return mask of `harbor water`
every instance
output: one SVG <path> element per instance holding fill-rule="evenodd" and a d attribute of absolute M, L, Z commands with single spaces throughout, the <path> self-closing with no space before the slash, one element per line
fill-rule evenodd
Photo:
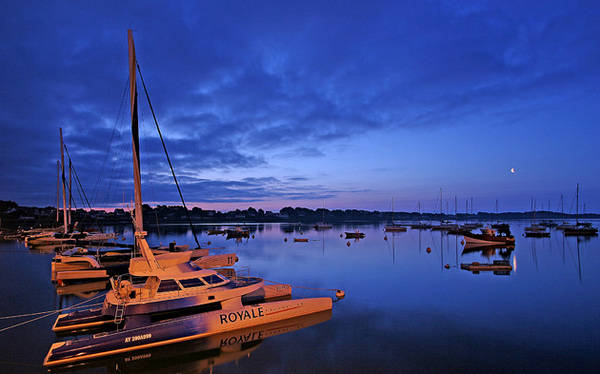
<path fill-rule="evenodd" d="M 249 224 L 250 238 L 228 239 L 222 235 L 207 235 L 216 225 L 195 225 L 200 243 L 213 249 L 214 254 L 235 252 L 239 258 L 236 269 L 267 280 L 292 285 L 294 297 L 335 297 L 335 289 L 343 290 L 346 298 L 334 302 L 331 315 L 315 320 L 307 320 L 219 337 L 218 342 L 196 341 L 110 357 L 61 371 L 88 373 L 164 373 L 168 372 L 257 373 L 482 373 L 531 372 L 600 373 L 600 238 L 564 237 L 562 231 L 551 229 L 551 236 L 544 238 L 523 237 L 523 230 L 530 222 L 508 222 L 516 240 L 513 248 L 464 248 L 461 235 L 451 235 L 438 231 L 409 229 L 405 232 L 384 232 L 383 225 L 334 225 L 332 229 L 317 231 L 310 226 L 282 224 Z M 102 302 L 103 284 L 96 290 L 58 288 L 51 281 L 50 265 L 54 252 L 27 248 L 21 241 L 0 241 L 0 373 L 44 373 L 48 371 L 42 363 L 52 343 L 61 340 L 51 329 L 59 310 L 77 304 Z M 150 245 L 196 244 L 188 226 L 166 226 L 159 229 L 147 228 Z M 509 271 L 483 271 L 476 273 L 461 268 L 461 264 L 489 263 L 506 259 L 513 269 Z M 106 231 L 117 231 L 127 244 L 133 242 L 130 228 L 106 227 Z M 345 234 L 357 230 L 365 234 L 363 239 L 346 239 Z"/>

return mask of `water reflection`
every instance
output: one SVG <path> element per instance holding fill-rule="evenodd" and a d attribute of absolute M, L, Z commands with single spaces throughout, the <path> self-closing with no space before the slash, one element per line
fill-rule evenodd
<path fill-rule="evenodd" d="M 512 252 L 514 251 L 515 247 L 514 245 L 510 246 L 504 245 L 481 245 L 466 243 L 461 254 L 464 255 L 471 253 L 480 253 L 481 256 L 489 259 L 497 255 L 501 257 L 504 260 L 509 260 Z"/>
<path fill-rule="evenodd" d="M 148 357 L 129 355 L 107 360 L 84 372 L 146 372 L 163 368 L 163 372 L 203 370 L 210 367 L 221 373 L 258 372 L 288 372 L 293 368 L 303 368 L 305 372 L 396 372 L 404 370 L 411 372 L 502 372 L 595 372 L 600 344 L 600 326 L 596 311 L 600 310 L 600 237 L 565 237 L 560 230 L 552 229 L 550 238 L 527 238 L 521 234 L 526 223 L 514 221 L 509 223 L 515 235 L 515 247 L 474 247 L 461 245 L 461 237 L 436 231 L 411 229 L 403 233 L 383 233 L 383 226 L 352 224 L 335 225 L 332 230 L 316 231 L 308 226 L 268 224 L 249 226 L 256 238 L 237 243 L 221 235 L 210 235 L 202 229 L 201 239 L 238 254 L 240 266 L 249 266 L 252 276 L 299 286 L 343 289 L 347 296 L 342 302 L 334 304 L 333 317 L 326 323 L 290 334 L 281 334 L 273 339 L 243 343 L 232 353 L 251 352 L 251 358 L 226 362 L 227 352 L 197 342 L 191 352 L 175 352 L 161 360 L 159 349 Z M 53 255 L 0 242 L 3 267 L 0 282 L 9 286 L 0 288 L 0 304 L 5 316 L 54 309 L 60 296 L 65 307 L 94 297 L 96 291 L 74 291 L 68 295 L 60 295 L 50 280 L 50 261 Z M 18 372 L 14 362 L 36 366 L 32 371 L 45 373 L 41 360 L 57 337 L 51 330 L 54 317 L 8 331 L 0 336 L 0 372 Z M 495 260 L 508 260 L 513 269 L 508 277 L 496 276 L 491 272 L 476 274 L 460 269 L 460 263 L 491 263 Z M 170 237 L 160 237 L 150 228 L 150 241 L 173 240 L 183 244 L 194 243 L 189 230 Z M 309 242 L 294 244 L 286 226 L 308 238 Z M 345 238 L 343 233 L 358 229 L 367 235 L 359 241 Z M 318 296 L 310 290 L 301 290 L 306 297 Z M 7 319 L 2 327 L 12 323 Z"/>

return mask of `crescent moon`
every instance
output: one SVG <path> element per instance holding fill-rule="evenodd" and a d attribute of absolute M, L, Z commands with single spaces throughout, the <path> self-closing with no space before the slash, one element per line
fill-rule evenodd
<path fill-rule="evenodd" d="M 513 168 L 510 169 L 511 173 L 515 173 L 515 169 Z"/>

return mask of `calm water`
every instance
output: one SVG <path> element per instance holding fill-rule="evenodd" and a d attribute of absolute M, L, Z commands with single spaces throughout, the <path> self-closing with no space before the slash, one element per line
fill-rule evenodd
<path fill-rule="evenodd" d="M 553 230 L 550 238 L 524 238 L 523 229 L 530 222 L 511 222 L 511 229 L 516 238 L 515 249 L 463 253 L 462 238 L 437 232 L 412 230 L 404 233 L 383 233 L 383 226 L 337 226 L 321 233 L 309 227 L 275 225 L 250 226 L 254 237 L 237 242 L 218 236 L 208 236 L 204 226 L 198 240 L 239 254 L 239 266 L 250 266 L 250 275 L 297 286 L 326 289 L 340 288 L 346 292 L 346 298 L 334 304 L 331 319 L 302 329 L 279 330 L 279 335 L 256 341 L 247 338 L 252 332 L 229 338 L 230 347 L 219 349 L 204 341 L 108 359 L 90 367 L 79 368 L 79 372 L 161 372 L 196 372 L 231 373 L 465 372 L 600 372 L 600 242 L 598 237 L 578 240 Z M 2 316 L 53 310 L 80 302 L 99 293 L 59 295 L 50 280 L 50 260 L 53 254 L 30 250 L 17 242 L 1 242 L 0 247 L 0 303 Z M 0 373 L 46 372 L 41 363 L 51 344 L 57 339 L 51 329 L 54 315 L 0 333 Z M 485 262 L 508 258 L 516 269 L 508 275 L 476 274 L 460 269 L 460 263 Z M 151 244 L 176 242 L 194 244 L 193 237 L 186 227 L 161 227 L 161 237 L 155 232 L 148 237 Z M 332 292 L 298 288 L 296 296 L 329 296 Z M 356 229 L 366 233 L 366 238 L 358 240 L 341 238 L 339 234 Z M 33 316 L 16 320 L 0 320 L 0 328 L 37 318 Z M 292 242 L 295 237 L 310 238 L 308 243 Z M 293 227 L 293 233 L 283 231 Z M 130 232 L 125 235 L 131 243 Z"/>

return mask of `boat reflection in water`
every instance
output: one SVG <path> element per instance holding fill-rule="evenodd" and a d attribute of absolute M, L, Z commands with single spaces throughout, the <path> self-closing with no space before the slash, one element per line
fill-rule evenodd
<path fill-rule="evenodd" d="M 318 312 L 298 317 L 226 332 L 194 340 L 146 349 L 139 350 L 125 354 L 114 355 L 109 358 L 91 360 L 73 365 L 58 366 L 50 368 L 50 372 L 61 372 L 98 367 L 105 367 L 107 372 L 116 372 L 120 373 L 129 372 L 160 373 L 169 372 L 188 373 L 196 373 L 211 370 L 217 366 L 247 357 L 261 345 L 264 339 L 309 327 L 331 320 L 332 312 L 330 308 L 329 310 Z"/>
<path fill-rule="evenodd" d="M 489 258 L 493 256 L 498 255 L 505 260 L 509 260 L 512 252 L 514 251 L 515 247 L 514 245 L 509 245 L 503 244 L 493 245 L 495 244 L 488 245 L 474 244 L 466 243 L 461 254 L 465 255 L 466 254 L 480 252 L 483 257 Z"/>
<path fill-rule="evenodd" d="M 460 268 L 464 270 L 470 271 L 474 274 L 478 274 L 481 272 L 492 272 L 496 275 L 509 275 L 512 271 L 516 270 L 516 257 L 512 256 L 512 265 L 511 262 L 511 254 L 514 249 L 514 245 L 509 246 L 505 245 L 480 245 L 467 243 L 464 248 L 462 253 L 463 255 L 472 253 L 481 252 L 482 257 L 489 259 L 494 256 L 500 256 L 502 259 L 495 259 L 490 263 L 482 263 L 478 262 L 466 263 L 461 263 Z"/>

